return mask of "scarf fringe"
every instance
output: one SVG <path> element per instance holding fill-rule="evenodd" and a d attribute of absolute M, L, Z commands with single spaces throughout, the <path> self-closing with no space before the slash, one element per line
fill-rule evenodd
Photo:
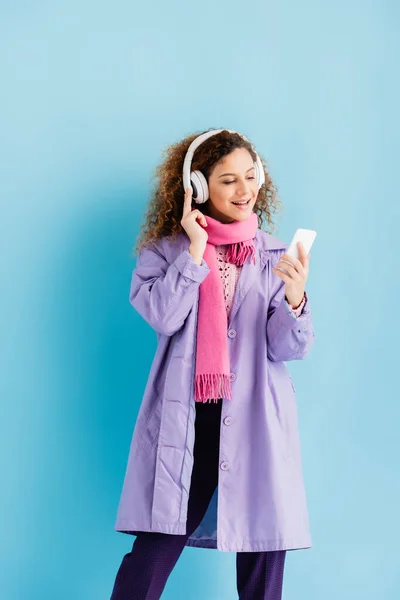
<path fill-rule="evenodd" d="M 205 402 L 214 400 L 215 404 L 221 398 L 231 399 L 230 379 L 229 375 L 213 373 L 215 374 L 202 374 L 196 375 L 195 382 L 195 402 Z"/>
<path fill-rule="evenodd" d="M 229 245 L 226 255 L 226 260 L 239 266 L 242 266 L 249 256 L 251 261 L 255 262 L 255 249 L 254 244 L 250 241 L 246 241 Z"/>

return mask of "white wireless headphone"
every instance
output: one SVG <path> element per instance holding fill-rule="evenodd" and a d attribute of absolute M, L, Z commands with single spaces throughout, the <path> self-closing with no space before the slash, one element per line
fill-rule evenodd
<path fill-rule="evenodd" d="M 191 164 L 194 152 L 201 143 L 210 137 L 225 130 L 221 129 L 219 130 L 213 130 L 200 135 L 190 145 L 185 157 L 183 167 L 183 186 L 186 193 L 186 188 L 192 187 L 193 191 L 192 199 L 199 204 L 206 202 L 209 198 L 209 190 L 206 178 L 200 170 L 190 171 Z M 254 164 L 258 189 L 265 183 L 265 175 L 261 161 L 257 153 L 256 154 L 256 161 Z M 246 137 L 239 133 L 243 139 L 248 141 Z M 227 130 L 231 133 L 238 133 L 238 132 Z"/>

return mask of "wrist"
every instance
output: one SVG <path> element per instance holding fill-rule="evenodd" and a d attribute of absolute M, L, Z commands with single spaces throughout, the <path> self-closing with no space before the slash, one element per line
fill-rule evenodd
<path fill-rule="evenodd" d="M 189 253 L 191 254 L 193 259 L 196 263 L 200 265 L 203 259 L 204 252 L 205 250 L 205 246 L 201 244 L 190 244 L 188 248 Z"/>
<path fill-rule="evenodd" d="M 305 299 L 305 292 L 304 292 L 302 297 L 298 302 L 296 299 L 296 302 L 290 302 L 288 298 L 286 297 L 285 297 L 290 307 L 294 310 L 298 309 Z"/>

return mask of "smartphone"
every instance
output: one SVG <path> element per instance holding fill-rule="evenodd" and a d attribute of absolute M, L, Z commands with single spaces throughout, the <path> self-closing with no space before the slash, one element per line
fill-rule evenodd
<path fill-rule="evenodd" d="M 302 243 L 307 254 L 309 253 L 312 245 L 314 241 L 317 234 L 316 231 L 309 229 L 297 229 L 287 250 L 286 253 L 290 256 L 297 259 L 299 258 L 298 253 L 297 241 Z"/>

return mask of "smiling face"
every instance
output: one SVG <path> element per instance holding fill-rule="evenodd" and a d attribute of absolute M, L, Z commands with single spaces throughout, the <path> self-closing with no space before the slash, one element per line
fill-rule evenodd
<path fill-rule="evenodd" d="M 208 180 L 209 192 L 210 197 L 204 206 L 208 208 L 205 214 L 223 223 L 230 223 L 236 221 L 243 221 L 249 218 L 252 213 L 258 194 L 258 188 L 256 180 L 256 174 L 252 157 L 246 148 L 238 148 L 227 155 L 215 166 Z M 249 200 L 248 204 L 241 207 L 235 204 L 244 200 Z"/>

